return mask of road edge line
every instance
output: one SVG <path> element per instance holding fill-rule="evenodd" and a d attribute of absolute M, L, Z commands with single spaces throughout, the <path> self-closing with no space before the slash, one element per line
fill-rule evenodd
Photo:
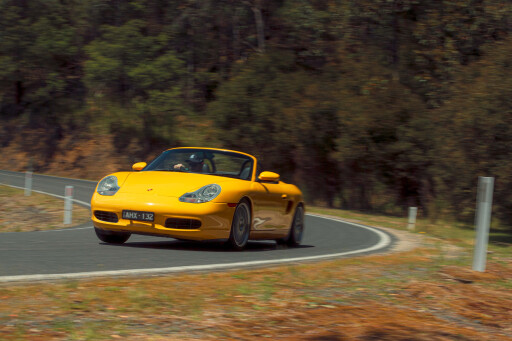
<path fill-rule="evenodd" d="M 65 196 L 63 196 L 46 192 L 32 189 L 31 191 L 34 192 L 41 194 L 47 195 L 59 198 L 64 200 L 65 198 Z M 83 206 L 85 206 L 89 208 L 91 207 L 89 203 L 76 199 L 72 199 L 72 201 Z M 3 183 L 0 183 L 0 185 L 1 185 L 18 189 L 25 189 L 25 187 L 16 186 Z"/>
<path fill-rule="evenodd" d="M 51 175 L 39 173 L 33 173 L 34 176 L 49 177 L 66 180 L 80 181 L 85 182 L 98 183 L 98 181 L 84 179 L 72 178 L 65 177 L 61 176 Z M 21 177 L 25 176 L 23 171 L 14 171 L 4 170 L 0 170 L 0 172 L 13 173 L 13 175 L 18 175 Z"/>
<path fill-rule="evenodd" d="M 30 282 L 60 280 L 71 280 L 95 277 L 116 277 L 129 276 L 152 275 L 161 275 L 174 273 L 193 272 L 207 271 L 208 272 L 241 268 L 246 268 L 270 265 L 276 265 L 319 260 L 341 258 L 349 255 L 369 253 L 385 248 L 391 245 L 392 239 L 389 234 L 376 228 L 346 221 L 340 218 L 334 218 L 311 214 L 306 214 L 318 218 L 330 220 L 351 225 L 369 230 L 377 234 L 379 241 L 372 246 L 362 249 L 324 255 L 309 256 L 270 260 L 228 263 L 224 264 L 194 265 L 162 268 L 140 269 L 114 270 L 85 272 L 58 274 L 45 274 L 6 276 L 0 276 L 0 283 L 17 282 Z"/>

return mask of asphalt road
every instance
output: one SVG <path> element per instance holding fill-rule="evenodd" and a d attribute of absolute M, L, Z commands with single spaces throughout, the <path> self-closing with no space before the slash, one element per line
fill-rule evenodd
<path fill-rule="evenodd" d="M 302 245 L 297 248 L 278 247 L 274 241 L 250 241 L 246 250 L 239 252 L 227 250 L 221 244 L 184 242 L 173 239 L 132 235 L 124 245 L 105 244 L 98 240 L 90 224 L 54 231 L 14 233 L 0 233 L 0 282 L 23 280 L 74 278 L 135 274 L 150 274 L 200 270 L 202 271 L 253 266 L 263 266 L 280 263 L 310 261 L 329 258 L 342 257 L 385 251 L 393 242 L 393 238 L 380 230 L 346 222 L 307 215 L 305 223 L 306 229 Z M 63 197 L 65 185 L 74 185 L 74 198 L 78 204 L 88 205 L 96 184 L 91 181 L 64 178 L 33 174 L 33 190 Z M 24 187 L 24 174 L 7 171 L 0 171 L 0 183 L 20 187 Z"/>

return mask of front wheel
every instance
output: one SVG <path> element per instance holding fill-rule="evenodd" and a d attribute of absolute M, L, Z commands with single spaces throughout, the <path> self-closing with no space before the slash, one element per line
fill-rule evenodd
<path fill-rule="evenodd" d="M 251 224 L 251 216 L 249 206 L 244 200 L 237 205 L 233 218 L 230 234 L 228 241 L 228 245 L 232 248 L 236 250 L 242 250 L 246 245 L 248 241 L 250 232 Z"/>
<path fill-rule="evenodd" d="M 126 232 L 121 232 L 107 231 L 94 227 L 97 237 L 102 241 L 107 243 L 116 244 L 122 244 L 128 240 L 130 238 L 131 234 Z"/>

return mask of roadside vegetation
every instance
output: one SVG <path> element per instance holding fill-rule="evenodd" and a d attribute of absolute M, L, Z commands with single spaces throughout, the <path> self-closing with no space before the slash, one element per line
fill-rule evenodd
<path fill-rule="evenodd" d="M 24 196 L 24 190 L 22 190 L 0 185 L 0 205 L 1 209 L 0 220 L 0 232 L 16 232 L 39 231 L 64 228 L 85 223 L 90 221 L 90 210 L 80 205 L 73 205 L 72 221 L 72 225 L 63 225 L 64 209 L 63 200 L 58 198 L 33 192 L 28 196 Z"/>

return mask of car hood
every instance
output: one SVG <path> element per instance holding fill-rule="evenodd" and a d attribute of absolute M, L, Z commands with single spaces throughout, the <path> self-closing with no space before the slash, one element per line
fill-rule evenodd
<path fill-rule="evenodd" d="M 154 171 L 141 171 L 143 172 L 129 173 L 125 180 L 120 187 L 119 193 L 151 194 L 163 196 L 175 197 L 179 197 L 188 192 L 194 191 L 206 185 L 215 183 L 220 185 L 225 182 L 240 181 L 238 180 L 203 174 L 186 173 L 182 172 Z"/>

